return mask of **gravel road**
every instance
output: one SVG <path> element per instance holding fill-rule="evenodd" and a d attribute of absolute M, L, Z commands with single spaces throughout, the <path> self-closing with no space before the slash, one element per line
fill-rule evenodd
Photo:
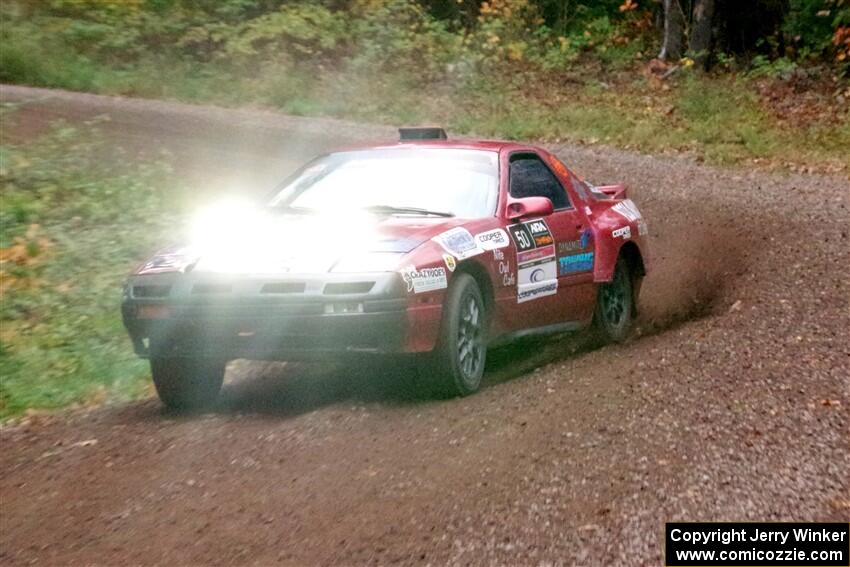
<path fill-rule="evenodd" d="M 850 181 L 846 178 L 711 168 L 686 159 L 646 156 L 598 147 L 558 146 L 557 154 L 593 182 L 625 181 L 650 223 L 653 271 L 645 282 L 639 333 L 626 344 L 592 350 L 576 337 L 493 352 L 484 391 L 469 398 L 445 401 L 411 399 L 398 390 L 394 374 L 342 367 L 236 362 L 230 367 L 221 405 L 209 414 L 185 417 L 166 413 L 154 399 L 3 429 L 0 456 L 0 563 L 16 565 L 255 565 L 372 564 L 491 565 L 662 565 L 664 521 L 850 520 Z M 233 110 L 3 86 L 1 100 L 22 104 L 3 136 L 27 136 L 60 117 L 72 122 L 108 114 L 103 127 L 118 143 L 142 153 L 165 148 L 178 158 L 178 174 L 205 187 L 270 183 L 297 162 L 318 151 L 356 140 L 393 137 L 393 129 L 325 119 L 295 118 L 258 110 Z"/>

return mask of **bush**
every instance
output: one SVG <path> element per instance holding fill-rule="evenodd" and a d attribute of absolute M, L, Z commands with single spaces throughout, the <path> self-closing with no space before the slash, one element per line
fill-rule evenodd
<path fill-rule="evenodd" d="M 351 41 L 352 56 L 350 64 L 355 71 L 408 73 L 425 81 L 440 77 L 446 70 L 447 66 L 461 58 L 462 35 L 450 32 L 446 24 L 434 19 L 417 3 L 404 0 L 360 0 L 352 6 Z"/>

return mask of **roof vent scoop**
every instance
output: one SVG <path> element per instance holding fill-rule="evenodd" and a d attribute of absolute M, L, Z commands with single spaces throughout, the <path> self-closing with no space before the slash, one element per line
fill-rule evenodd
<path fill-rule="evenodd" d="M 447 140 L 448 138 L 444 129 L 439 127 L 422 127 L 418 128 L 399 128 L 400 141 L 423 140 Z"/>

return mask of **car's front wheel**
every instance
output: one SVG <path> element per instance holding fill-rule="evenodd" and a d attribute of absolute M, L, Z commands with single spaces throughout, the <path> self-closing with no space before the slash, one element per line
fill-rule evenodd
<path fill-rule="evenodd" d="M 435 387 L 436 393 L 441 396 L 466 396 L 478 390 L 483 375 L 487 351 L 487 311 L 480 288 L 474 278 L 467 274 L 460 273 L 454 277 L 445 301 L 440 335 L 437 348 L 431 355 L 426 380 Z"/>
<path fill-rule="evenodd" d="M 633 322 L 634 300 L 633 280 L 628 264 L 624 258 L 620 257 L 617 262 L 612 281 L 601 285 L 598 291 L 597 304 L 594 320 L 597 333 L 604 342 L 622 342 L 627 338 Z"/>
<path fill-rule="evenodd" d="M 222 361 L 205 359 L 187 358 L 151 358 L 150 363 L 153 380 L 160 400 L 169 408 L 182 410 L 191 409 L 198 409 L 210 406 L 217 398 L 223 382 L 226 363 Z"/>

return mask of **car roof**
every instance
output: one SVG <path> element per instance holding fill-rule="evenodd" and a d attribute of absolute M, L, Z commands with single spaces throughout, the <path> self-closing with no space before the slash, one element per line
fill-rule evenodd
<path fill-rule="evenodd" d="M 500 152 L 504 150 L 525 149 L 540 149 L 535 147 L 514 142 L 495 140 L 469 139 L 458 138 L 446 140 L 411 140 L 382 143 L 360 144 L 338 149 L 333 152 L 393 149 L 419 148 L 440 149 L 464 149 Z"/>

